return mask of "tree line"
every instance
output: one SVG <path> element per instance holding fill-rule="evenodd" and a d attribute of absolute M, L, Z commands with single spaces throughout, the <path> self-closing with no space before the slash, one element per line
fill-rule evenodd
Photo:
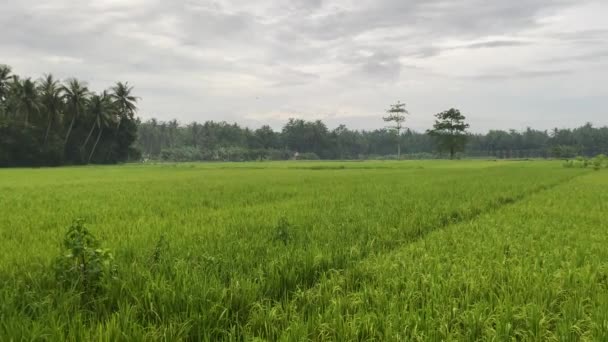
<path fill-rule="evenodd" d="M 405 158 L 410 159 L 447 158 L 451 155 L 467 157 L 516 158 L 569 158 L 581 155 L 592 156 L 608 152 L 608 127 L 597 128 L 589 124 L 573 129 L 536 130 L 528 127 L 525 131 L 507 130 L 492 130 L 484 134 L 469 134 L 464 131 L 469 127 L 464 121 L 464 116 L 455 108 L 436 115 L 437 121 L 433 127 L 426 132 L 418 132 L 401 126 L 398 133 L 392 121 L 390 127 L 373 130 L 350 130 L 344 124 L 330 130 L 322 120 L 310 121 L 299 119 L 289 119 L 279 132 L 266 125 L 254 130 L 234 123 L 207 121 L 203 123 L 193 122 L 183 125 L 176 120 L 166 122 L 152 119 L 139 124 L 137 145 L 146 159 L 172 161 L 200 161 L 213 160 L 230 161 L 304 159 L 390 159 Z"/>
<path fill-rule="evenodd" d="M 50 73 L 36 80 L 14 74 L 9 66 L 0 65 L 0 166 L 51 166 L 68 164 L 113 163 L 140 158 L 140 153 L 132 146 L 137 139 L 136 98 L 132 93 L 133 88 L 126 83 L 118 82 L 109 89 L 97 93 L 89 89 L 86 83 L 74 78 L 63 81 L 58 80 Z"/>
<path fill-rule="evenodd" d="M 170 161 L 230 161 L 308 159 L 423 159 L 460 156 L 469 157 L 519 158 L 542 157 L 570 158 L 577 156 L 591 156 L 608 152 L 608 127 L 593 127 L 590 123 L 575 129 L 536 130 L 531 128 L 521 131 L 492 130 L 484 134 L 469 134 L 466 119 L 457 109 L 451 109 L 437 114 L 434 126 L 425 132 L 417 132 L 405 126 L 408 113 L 403 102 L 392 105 L 383 118 L 388 124 L 387 128 L 372 130 L 352 130 L 343 125 L 331 129 L 320 120 L 289 119 L 279 132 L 266 125 L 254 130 L 234 123 L 207 121 L 203 123 L 193 122 L 183 125 L 176 120 L 166 122 L 153 119 L 143 122 L 135 117 L 138 98 L 132 94 L 133 88 L 126 83 L 119 82 L 107 90 L 97 93 L 89 89 L 86 83 L 75 79 L 60 81 L 49 74 L 35 80 L 14 74 L 8 66 L 0 65 L 0 166 L 31 166 L 119 162 L 146 159 Z"/>

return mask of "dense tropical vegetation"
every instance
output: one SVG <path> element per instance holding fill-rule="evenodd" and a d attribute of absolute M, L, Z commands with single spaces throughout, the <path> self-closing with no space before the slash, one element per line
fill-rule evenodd
<path fill-rule="evenodd" d="M 0 166 L 30 166 L 99 163 L 113 163 L 139 158 L 139 152 L 132 146 L 136 139 L 137 126 L 136 111 L 137 98 L 132 94 L 133 88 L 126 83 L 119 82 L 108 91 L 97 93 L 89 89 L 86 83 L 77 79 L 69 79 L 62 82 L 49 73 L 38 80 L 13 74 L 11 68 L 5 65 L 0 65 Z"/>
<path fill-rule="evenodd" d="M 608 127 L 593 127 L 590 123 L 575 129 L 555 129 L 550 132 L 529 128 L 522 132 L 513 130 L 492 130 L 485 134 L 471 134 L 464 132 L 469 126 L 456 108 L 436 115 L 440 124 L 448 122 L 438 116 L 453 113 L 460 115 L 457 132 L 436 127 L 424 133 L 405 128 L 405 119 L 408 112 L 402 102 L 392 105 L 383 119 L 389 124 L 386 128 L 373 130 L 352 130 L 343 125 L 330 129 L 322 120 L 312 121 L 291 118 L 278 132 L 266 125 L 254 130 L 234 123 L 208 121 L 203 123 L 194 122 L 184 125 L 175 120 L 165 122 L 152 119 L 142 122 L 136 117 L 138 98 L 132 94 L 133 88 L 126 83 L 119 82 L 109 89 L 97 93 L 90 90 L 85 82 L 75 79 L 60 81 L 48 74 L 37 80 L 12 73 L 10 66 L 0 65 L 0 166 L 34 166 L 97 163 L 101 164 L 145 160 L 182 161 L 231 161 L 309 159 L 428 159 L 446 157 L 540 158 L 571 158 L 577 156 L 594 156 L 601 153 L 608 153 Z"/>
<path fill-rule="evenodd" d="M 398 147 L 402 158 L 417 159 L 449 157 L 449 148 L 442 155 L 440 141 L 428 134 L 406 129 L 397 137 L 394 129 L 352 130 L 343 125 L 331 130 L 323 121 L 307 121 L 299 119 L 290 119 L 279 132 L 268 126 L 252 129 L 233 123 L 208 121 L 203 123 L 194 122 L 184 125 L 175 120 L 167 122 L 152 119 L 139 124 L 137 146 L 148 159 L 172 161 L 222 160 L 229 161 L 291 159 L 297 151 L 299 159 L 358 159 L 397 158 Z M 509 130 L 492 130 L 485 134 L 468 134 L 465 141 L 459 138 L 458 143 L 464 143 L 464 149 L 456 156 L 503 158 L 571 158 L 579 155 L 592 156 L 608 152 L 608 127 L 593 127 L 590 123 L 578 128 L 546 131 L 529 128 L 523 131 Z"/>

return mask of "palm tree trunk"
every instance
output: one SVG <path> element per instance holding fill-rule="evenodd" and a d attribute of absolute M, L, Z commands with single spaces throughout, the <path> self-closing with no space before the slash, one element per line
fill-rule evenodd
<path fill-rule="evenodd" d="M 94 122 L 90 131 L 81 148 L 84 151 L 89 140 L 91 136 L 96 125 Z"/>
<path fill-rule="evenodd" d="M 64 145 L 67 144 L 68 140 L 72 130 L 75 120 L 76 117 L 75 116 L 73 117 L 67 132 L 66 136 L 64 140 Z"/>
<path fill-rule="evenodd" d="M 101 137 L 103 131 L 103 127 L 100 127 L 100 129 L 96 140 L 92 150 L 90 154 L 88 160 L 88 162 L 89 164 L 95 151 L 98 143 Z"/>
<path fill-rule="evenodd" d="M 122 121 L 122 117 L 119 113 L 118 116 L 118 120 L 116 128 L 114 131 L 114 139 L 116 140 Z M 108 150 L 105 157 L 107 159 L 110 155 L 112 153 L 112 149 L 108 149 Z"/>
<path fill-rule="evenodd" d="M 52 124 L 52 120 L 50 118 L 48 123 L 46 131 L 43 145 L 46 146 L 47 144 L 48 138 Z"/>

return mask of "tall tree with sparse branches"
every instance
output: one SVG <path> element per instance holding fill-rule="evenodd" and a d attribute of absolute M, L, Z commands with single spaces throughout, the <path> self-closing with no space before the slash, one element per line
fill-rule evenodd
<path fill-rule="evenodd" d="M 393 123 L 386 127 L 396 132 L 397 139 L 397 153 L 398 159 L 400 159 L 401 151 L 401 132 L 404 127 L 404 124 L 406 120 L 406 115 L 409 115 L 409 113 L 405 108 L 406 104 L 398 101 L 395 105 L 391 105 L 390 109 L 386 111 L 387 115 L 382 119 L 386 122 Z"/>

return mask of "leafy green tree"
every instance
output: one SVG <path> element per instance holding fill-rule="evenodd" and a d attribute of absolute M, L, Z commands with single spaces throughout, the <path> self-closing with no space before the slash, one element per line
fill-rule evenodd
<path fill-rule="evenodd" d="M 398 101 L 396 104 L 390 106 L 390 108 L 386 111 L 387 115 L 382 119 L 386 122 L 393 123 L 386 128 L 388 128 L 396 133 L 397 139 L 397 153 L 398 159 L 400 159 L 401 153 L 401 131 L 404 127 L 404 124 L 406 120 L 406 115 L 410 114 L 405 108 L 406 104 L 402 103 Z"/>
<path fill-rule="evenodd" d="M 450 155 L 450 159 L 453 159 L 456 152 L 459 151 L 463 151 L 467 141 L 468 136 L 467 129 L 469 128 L 469 124 L 465 123 L 466 117 L 461 114 L 459 110 L 453 108 L 435 115 L 437 119 L 432 129 L 427 131 L 428 134 L 436 139 L 440 151 L 449 151 Z"/>
<path fill-rule="evenodd" d="M 178 136 L 178 130 L 179 126 L 178 121 L 174 119 L 175 120 L 169 121 L 167 126 L 168 140 L 167 144 L 168 143 L 169 147 L 173 147 L 176 145 Z"/>
<path fill-rule="evenodd" d="M 361 155 L 367 153 L 367 148 L 368 144 L 367 141 L 361 132 L 348 129 L 344 124 L 340 125 L 332 131 L 332 139 L 334 147 L 334 156 L 340 159 L 357 159 Z"/>
<path fill-rule="evenodd" d="M 330 144 L 330 137 L 329 132 L 325 124 L 320 119 L 313 122 L 297 119 L 290 119 L 283 128 L 282 135 L 287 148 L 295 152 L 302 153 L 314 153 L 322 158 L 331 158 L 331 153 L 329 148 Z"/>
<path fill-rule="evenodd" d="M 262 147 L 266 149 L 275 149 L 280 148 L 280 138 L 279 134 L 274 131 L 270 126 L 265 125 L 255 130 L 254 134 L 257 138 Z"/>

